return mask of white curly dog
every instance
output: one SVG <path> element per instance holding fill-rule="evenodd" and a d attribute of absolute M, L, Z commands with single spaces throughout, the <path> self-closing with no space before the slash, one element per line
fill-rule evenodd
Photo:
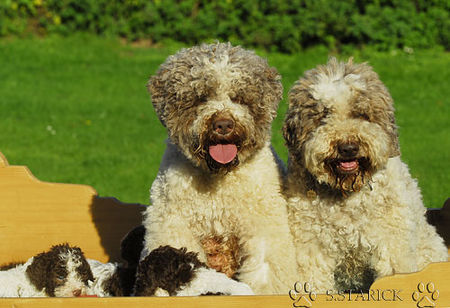
<path fill-rule="evenodd" d="M 308 71 L 292 88 L 289 95 L 289 109 L 286 116 L 283 131 L 289 151 L 289 161 L 286 193 L 288 200 L 290 226 L 294 237 L 300 279 L 310 283 L 317 292 L 353 290 L 367 290 L 375 278 L 396 273 L 406 273 L 422 270 L 429 262 L 448 261 L 447 249 L 433 226 L 428 224 L 425 217 L 425 209 L 417 183 L 411 176 L 407 167 L 401 160 L 392 97 L 370 65 L 339 62 L 332 57 L 327 64 Z"/>
<path fill-rule="evenodd" d="M 215 269 L 248 284 L 256 294 L 286 293 L 296 280 L 296 266 L 293 243 L 287 220 L 286 203 L 281 191 L 282 179 L 278 160 L 270 147 L 271 127 L 282 93 L 279 73 L 253 52 L 225 43 L 216 43 L 183 49 L 166 60 L 148 83 L 154 107 L 162 123 L 167 129 L 169 137 L 158 175 L 151 188 L 151 206 L 146 210 L 144 224 L 146 228 L 145 243 L 142 258 L 161 245 L 169 245 L 176 248 L 186 247 L 188 251 L 197 252 L 200 260 Z"/>

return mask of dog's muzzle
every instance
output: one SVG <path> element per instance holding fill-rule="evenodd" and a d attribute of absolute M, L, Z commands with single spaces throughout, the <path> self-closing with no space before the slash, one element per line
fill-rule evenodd
<path fill-rule="evenodd" d="M 359 169 L 360 165 L 360 161 L 357 157 L 359 150 L 359 144 L 350 142 L 348 143 L 342 143 L 338 144 L 337 148 L 339 155 L 339 159 L 335 160 L 335 165 L 336 169 L 339 173 L 348 174 L 356 173 Z"/>

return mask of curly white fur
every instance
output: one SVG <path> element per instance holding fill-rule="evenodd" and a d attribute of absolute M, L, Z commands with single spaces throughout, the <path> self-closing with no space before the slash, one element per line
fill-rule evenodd
<path fill-rule="evenodd" d="M 290 227 L 294 237 L 300 279 L 313 285 L 315 291 L 323 293 L 329 290 L 341 290 L 349 288 L 368 288 L 365 284 L 375 278 L 398 273 L 407 273 L 422 270 L 429 262 L 446 261 L 448 257 L 447 249 L 433 227 L 427 223 L 425 216 L 426 211 L 417 182 L 411 177 L 407 166 L 400 159 L 391 97 L 374 72 L 366 64 L 340 63 L 332 58 L 327 65 L 310 71 L 291 89 L 289 109 L 285 120 L 284 133 L 289 149 L 289 163 L 286 187 L 288 202 Z M 366 158 L 366 168 L 354 177 L 347 177 L 354 181 L 340 185 L 333 165 L 345 160 L 338 153 L 339 144 L 344 144 L 350 142 L 358 145 L 359 149 L 355 159 Z"/>
<path fill-rule="evenodd" d="M 117 263 L 103 263 L 96 260 L 91 259 L 87 259 L 92 272 L 94 278 L 94 282 L 89 286 L 88 293 L 90 295 L 96 295 L 99 297 L 106 297 L 113 296 L 104 286 L 105 284 L 114 274 L 117 271 L 118 265 Z"/>
<path fill-rule="evenodd" d="M 26 274 L 26 270 L 29 265 L 33 262 L 33 258 L 30 258 L 27 262 L 22 265 L 18 265 L 15 267 L 5 271 L 0 271 L 0 297 L 47 297 L 44 290 L 39 291 L 29 280 Z"/>
<path fill-rule="evenodd" d="M 195 278 L 187 284 L 188 285 L 183 286 L 181 290 L 177 292 L 177 296 L 196 296 L 209 293 L 221 293 L 227 295 L 252 295 L 254 294 L 250 287 L 246 283 L 239 282 L 229 278 L 224 274 L 211 269 L 201 267 L 195 270 Z"/>
<path fill-rule="evenodd" d="M 151 79 L 149 87 L 154 105 L 159 117 L 168 130 L 169 139 L 159 172 L 151 188 L 151 206 L 146 210 L 144 224 L 146 228 L 145 243 L 142 258 L 160 245 L 168 245 L 178 248 L 185 247 L 190 251 L 198 252 L 201 262 L 208 262 L 201 243 L 203 239 L 219 236 L 224 239 L 236 237 L 239 243 L 239 256 L 243 261 L 237 271 L 237 278 L 251 287 L 256 294 L 286 293 L 296 280 L 296 268 L 293 245 L 287 222 L 286 204 L 281 192 L 281 175 L 277 160 L 270 146 L 270 129 L 282 91 L 279 75 L 262 59 L 251 52 L 228 44 L 211 44 L 186 49 L 171 57 L 162 65 L 157 75 Z M 239 137 L 239 165 L 224 172 L 212 173 L 206 166 L 204 158 L 207 153 L 206 146 L 202 142 L 210 132 L 209 122 L 217 114 L 234 119 Z"/>

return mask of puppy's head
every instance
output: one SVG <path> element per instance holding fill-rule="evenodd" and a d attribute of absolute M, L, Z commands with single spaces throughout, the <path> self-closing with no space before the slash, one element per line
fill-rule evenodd
<path fill-rule="evenodd" d="M 167 129 L 170 139 L 193 164 L 211 172 L 228 171 L 248 158 L 270 140 L 271 123 L 276 115 L 276 110 L 282 95 L 282 87 L 279 75 L 275 69 L 270 67 L 266 61 L 252 52 L 239 47 L 234 47 L 230 44 L 218 43 L 198 46 L 182 50 L 167 59 L 148 83 L 148 88 L 152 98 L 152 102 L 160 120 Z"/>
<path fill-rule="evenodd" d="M 196 252 L 187 252 L 186 248 L 177 249 L 170 246 L 161 246 L 154 250 L 146 257 L 140 263 L 137 271 L 134 296 L 149 296 L 154 295 L 158 288 L 167 291 L 169 295 L 173 296 L 182 286 L 188 284 L 195 276 L 195 269 L 202 267 L 206 267 L 206 265 L 198 260 Z"/>
<path fill-rule="evenodd" d="M 332 57 L 327 64 L 306 72 L 304 77 L 297 82 L 289 92 L 289 108 L 284 122 L 283 132 L 291 159 L 304 168 L 320 183 L 324 183 L 345 194 L 352 191 L 358 191 L 370 178 L 373 173 L 384 167 L 389 157 L 399 155 L 398 138 L 394 115 L 393 101 L 387 89 L 379 79 L 377 75 L 368 64 L 353 64 L 351 58 L 347 63 L 339 62 Z"/>
<path fill-rule="evenodd" d="M 76 247 L 72 247 L 67 244 L 55 245 L 47 252 L 40 253 L 34 257 L 32 263 L 26 268 L 26 274 L 33 285 L 39 290 L 43 290 L 48 296 L 65 297 L 69 297 L 85 295 L 88 287 L 88 282 L 94 280 L 91 270 L 80 248 Z"/>

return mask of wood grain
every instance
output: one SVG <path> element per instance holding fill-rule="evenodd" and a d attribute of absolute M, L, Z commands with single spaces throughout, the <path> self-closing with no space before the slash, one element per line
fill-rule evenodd
<path fill-rule="evenodd" d="M 34 177 L 28 168 L 21 166 L 9 166 L 4 156 L 0 154 L 0 240 L 3 244 L 0 248 L 0 263 L 25 260 L 34 255 L 47 249 L 53 245 L 65 242 L 81 247 L 86 256 L 105 262 L 110 260 L 115 261 L 120 260 L 120 239 L 130 230 L 142 222 L 141 213 L 145 207 L 137 204 L 123 204 L 113 198 L 100 198 L 92 187 L 83 185 L 60 184 L 41 182 Z"/>

